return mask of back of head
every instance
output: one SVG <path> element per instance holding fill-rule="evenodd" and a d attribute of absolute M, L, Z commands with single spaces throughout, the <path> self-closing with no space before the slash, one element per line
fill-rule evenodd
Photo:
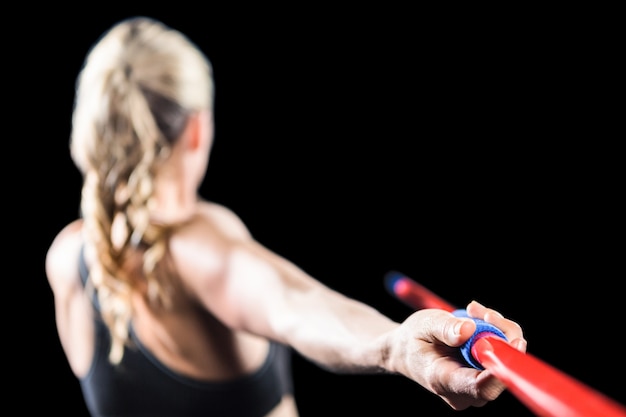
<path fill-rule="evenodd" d="M 94 44 L 87 56 L 78 78 L 74 112 L 72 120 L 71 147 L 72 158 L 84 174 L 90 169 L 101 167 L 106 152 L 122 152 L 117 156 L 138 158 L 136 150 L 146 152 L 150 141 L 154 142 L 154 151 L 169 147 L 183 129 L 186 116 L 191 112 L 211 107 L 213 91 L 210 63 L 200 50 L 184 35 L 158 21 L 145 17 L 135 17 L 117 23 Z"/>
<path fill-rule="evenodd" d="M 136 17 L 119 22 L 103 35 L 88 53 L 78 78 L 70 144 L 71 155 L 84 177 L 81 205 L 87 239 L 95 247 L 98 258 L 90 271 L 90 282 L 97 291 L 104 320 L 112 331 L 113 340 L 112 359 L 121 359 L 122 346 L 126 341 L 131 311 L 130 294 L 138 286 L 137 277 L 141 277 L 154 300 L 167 304 L 168 273 L 159 273 L 159 265 L 165 256 L 167 229 L 150 223 L 150 203 L 153 196 L 154 179 L 160 163 L 169 156 L 171 148 L 185 128 L 189 116 L 194 112 L 211 108 L 213 97 L 212 69 L 209 60 L 186 36 L 158 21 L 145 17 Z M 143 253 L 142 271 L 128 272 L 128 257 L 134 253 Z"/>

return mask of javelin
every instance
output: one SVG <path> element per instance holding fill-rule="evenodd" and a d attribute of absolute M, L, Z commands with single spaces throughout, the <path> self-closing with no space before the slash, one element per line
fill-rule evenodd
<path fill-rule="evenodd" d="M 474 319 L 477 325 L 477 332 L 460 348 L 468 364 L 478 369 L 487 369 L 497 378 L 504 383 L 509 391 L 536 415 L 542 417 L 626 417 L 626 407 L 601 393 L 529 354 L 520 352 L 507 343 L 506 338 L 499 329 L 479 319 Z M 447 310 L 458 316 L 468 317 L 464 310 L 458 309 L 423 286 L 399 272 L 391 271 L 385 277 L 385 285 L 389 292 L 401 301 L 414 309 L 435 308 Z"/>

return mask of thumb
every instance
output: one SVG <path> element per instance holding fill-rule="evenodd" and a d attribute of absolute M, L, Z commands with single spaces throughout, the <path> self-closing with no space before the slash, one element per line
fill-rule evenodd
<path fill-rule="evenodd" d="M 472 319 L 464 318 L 460 318 L 453 316 L 451 316 L 442 323 L 441 341 L 447 345 L 452 347 L 456 347 L 460 346 L 470 339 L 476 330 L 476 324 Z"/>
<path fill-rule="evenodd" d="M 458 347 L 471 338 L 476 328 L 476 324 L 471 318 L 459 317 L 453 315 L 452 313 L 436 309 L 425 309 L 417 312 L 415 316 L 422 316 L 420 330 L 421 328 L 422 338 L 431 342 L 439 342 L 451 347 Z M 427 318 L 421 315 L 429 315 Z"/>

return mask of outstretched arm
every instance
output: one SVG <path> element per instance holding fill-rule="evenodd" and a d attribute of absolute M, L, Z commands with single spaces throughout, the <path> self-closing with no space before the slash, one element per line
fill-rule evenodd
<path fill-rule="evenodd" d="M 313 361 L 335 372 L 384 372 L 404 375 L 440 397 L 455 409 L 464 409 L 471 406 L 481 406 L 498 397 L 506 387 L 487 371 L 480 371 L 467 366 L 459 357 L 458 347 L 472 336 L 476 326 L 473 320 L 455 317 L 448 311 L 437 309 L 426 309 L 415 312 L 401 323 L 396 323 L 368 305 L 347 297 L 321 284 L 286 260 L 255 244 L 245 249 L 238 249 L 231 261 L 228 289 L 233 304 L 237 305 L 239 319 L 236 326 L 285 342 Z M 526 345 L 520 325 L 473 301 L 466 307 L 470 316 L 485 320 L 502 330 L 515 348 L 525 352 Z"/>
<path fill-rule="evenodd" d="M 401 323 L 395 322 L 370 306 L 339 293 L 313 278 L 291 262 L 266 248 L 251 238 L 226 239 L 221 246 L 220 266 L 212 277 L 200 280 L 196 292 L 203 304 L 227 325 L 287 344 L 312 361 L 331 371 L 368 373 L 381 372 L 404 375 L 443 399 L 454 409 L 464 409 L 471 406 L 481 406 L 497 397 L 506 388 L 487 371 L 481 371 L 467 366 L 459 357 L 458 347 L 471 337 L 476 326 L 473 320 L 454 316 L 450 312 L 440 309 L 426 309 L 415 312 Z M 526 347 L 520 325 L 477 303 L 470 303 L 467 308 L 469 315 L 486 321 L 501 329 L 515 348 L 524 351 Z"/>

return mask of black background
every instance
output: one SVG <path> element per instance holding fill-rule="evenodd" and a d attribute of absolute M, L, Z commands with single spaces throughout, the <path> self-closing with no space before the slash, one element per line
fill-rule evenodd
<path fill-rule="evenodd" d="M 368 303 L 398 321 L 411 311 L 384 291 L 383 276 L 389 269 L 403 272 L 458 306 L 475 298 L 523 325 L 530 353 L 599 391 L 626 403 L 622 384 L 613 382 L 623 374 L 621 309 L 623 268 L 623 153 L 618 146 L 624 136 L 612 102 L 616 56 L 606 46 L 613 29 L 590 18 L 573 21 L 558 13 L 544 18 L 531 14 L 519 20 L 503 12 L 498 19 L 464 20 L 462 11 L 437 13 L 403 10 L 238 9 L 226 11 L 209 9 L 127 8 L 122 12 L 94 9 L 68 12 L 37 9 L 37 16 L 16 16 L 24 27 L 7 54 L 15 65 L 6 66 L 29 81 L 9 87 L 18 93 L 4 121 L 18 126 L 18 134 L 8 140 L 19 145 L 21 158 L 9 163 L 17 180 L 15 225 L 21 224 L 13 251 L 27 258 L 17 276 L 24 302 L 14 321 L 19 328 L 15 357 L 21 365 L 12 388 L 19 406 L 30 410 L 44 392 L 54 394 L 45 400 L 46 408 L 64 415 L 87 416 L 78 386 L 68 367 L 55 332 L 52 297 L 42 268 L 46 250 L 57 231 L 79 213 L 80 177 L 69 157 L 68 146 L 75 80 L 87 50 L 116 20 L 139 14 L 155 17 L 187 34 L 213 61 L 216 86 L 216 139 L 202 195 L 237 211 L 256 238 L 333 288 Z M 302 417 L 322 415 L 357 415 L 383 409 L 385 415 L 533 416 L 509 391 L 484 408 L 456 413 L 416 384 L 398 377 L 333 375 L 295 356 L 296 393 Z"/>

